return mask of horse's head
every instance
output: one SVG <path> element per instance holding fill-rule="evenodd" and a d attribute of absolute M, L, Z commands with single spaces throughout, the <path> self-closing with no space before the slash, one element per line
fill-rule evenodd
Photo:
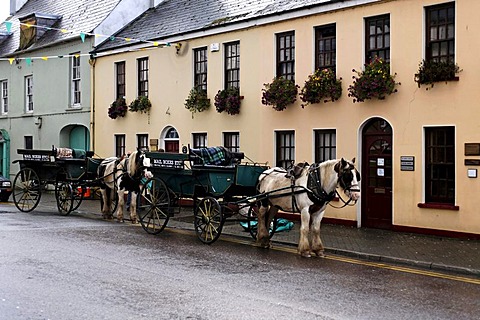
<path fill-rule="evenodd" d="M 129 159 L 129 173 L 134 177 L 141 178 L 143 177 L 147 179 L 151 178 L 154 175 L 147 169 L 151 166 L 150 159 L 146 155 L 144 151 L 138 150 L 130 154 Z"/>
<path fill-rule="evenodd" d="M 352 200 L 358 200 L 360 197 L 360 188 L 359 183 L 361 178 L 359 173 L 355 166 L 355 158 L 352 159 L 352 161 L 348 161 L 342 158 L 334 167 L 338 175 L 338 183 L 348 197 Z"/>

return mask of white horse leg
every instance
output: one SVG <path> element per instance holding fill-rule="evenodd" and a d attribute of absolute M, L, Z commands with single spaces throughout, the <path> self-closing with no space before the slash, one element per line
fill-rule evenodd
<path fill-rule="evenodd" d="M 310 208 L 306 207 L 301 210 L 301 216 L 300 237 L 298 247 L 298 253 L 303 257 L 311 257 L 310 251 L 309 238 L 309 226 L 310 218 L 309 209 Z"/>
<path fill-rule="evenodd" d="M 324 215 L 325 211 L 326 210 L 321 210 L 311 214 L 312 223 L 311 224 L 311 238 L 312 242 L 311 247 L 311 251 L 315 253 L 316 255 L 320 257 L 324 257 L 324 248 L 323 244 L 321 240 L 320 233 L 321 221 Z"/>
<path fill-rule="evenodd" d="M 110 203 L 107 192 L 111 190 L 108 188 L 105 189 L 100 189 L 102 200 L 102 208 L 101 206 L 102 217 L 105 219 L 112 219 L 112 214 L 111 216 L 110 207 L 111 209 Z"/>
<path fill-rule="evenodd" d="M 265 218 L 268 210 L 268 206 L 264 206 L 262 204 L 259 208 L 257 215 L 257 242 L 261 247 L 268 248 L 270 247 L 269 234 L 265 222 Z"/>
<path fill-rule="evenodd" d="M 138 223 L 137 212 L 137 192 L 133 191 L 131 192 L 130 209 L 130 215 L 131 221 L 133 224 L 137 224 Z"/>
<path fill-rule="evenodd" d="M 116 217 L 117 215 L 117 221 L 120 222 L 124 222 L 123 217 L 124 201 L 125 203 L 124 196 L 124 191 L 123 189 L 121 190 L 117 190 L 118 197 L 117 212 Z"/>

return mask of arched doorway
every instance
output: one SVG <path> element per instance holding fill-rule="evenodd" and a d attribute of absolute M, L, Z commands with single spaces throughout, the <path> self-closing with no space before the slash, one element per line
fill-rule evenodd
<path fill-rule="evenodd" d="M 392 136 L 393 138 L 392 128 L 386 120 L 379 118 L 375 118 L 368 121 L 365 125 L 362 131 L 362 210 L 361 216 L 363 227 L 379 228 L 384 229 L 391 229 L 392 225 L 392 171 L 393 163 L 392 153 L 393 147 Z"/>
<path fill-rule="evenodd" d="M 63 128 L 60 132 L 60 138 L 59 142 L 61 147 L 67 147 L 77 149 L 90 150 L 90 136 L 89 129 L 82 125 L 68 125 Z"/>
<path fill-rule="evenodd" d="M 165 152 L 168 152 L 179 153 L 179 137 L 178 133 L 176 129 L 172 127 L 169 127 L 164 129 L 161 135 L 161 141 L 163 141 L 164 149 Z"/>

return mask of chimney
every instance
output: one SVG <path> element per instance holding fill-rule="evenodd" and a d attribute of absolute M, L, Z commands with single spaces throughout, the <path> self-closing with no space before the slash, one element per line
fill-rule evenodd
<path fill-rule="evenodd" d="M 16 0 L 10 0 L 10 14 L 11 16 L 15 15 L 16 11 Z"/>
<path fill-rule="evenodd" d="M 29 1 L 30 0 L 10 0 L 10 15 L 15 15 L 19 10 L 20 9 L 25 5 L 25 3 Z"/>

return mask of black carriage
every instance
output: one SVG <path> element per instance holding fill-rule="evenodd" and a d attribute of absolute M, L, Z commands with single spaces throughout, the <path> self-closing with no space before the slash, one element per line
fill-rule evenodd
<path fill-rule="evenodd" d="M 181 210 L 183 204 L 190 201 L 193 205 L 194 228 L 198 237 L 203 243 L 210 244 L 216 241 L 220 235 L 226 219 L 233 220 L 247 221 L 250 233 L 255 237 L 256 230 L 249 224 L 256 219 L 257 183 L 260 174 L 269 167 L 265 165 L 251 162 L 241 162 L 244 158 L 244 154 L 231 152 L 222 147 L 213 148 L 187 149 L 182 153 L 149 152 L 145 155 L 150 158 L 153 177 L 144 182 L 138 198 L 140 224 L 148 233 L 157 234 L 163 230 L 172 216 Z"/>
<path fill-rule="evenodd" d="M 29 212 L 34 210 L 40 202 L 42 192 L 47 189 L 48 185 L 54 186 L 55 190 L 55 195 L 58 211 L 62 214 L 67 215 L 71 212 L 79 207 L 85 195 L 87 188 L 98 186 L 97 169 L 102 159 L 93 158 L 94 152 L 77 149 L 63 148 L 57 148 L 53 147 L 49 150 L 27 149 L 17 149 L 17 154 L 22 155 L 22 159 L 13 161 L 13 163 L 19 163 L 20 169 L 14 178 L 13 187 L 13 198 L 15 206 L 22 212 Z"/>

